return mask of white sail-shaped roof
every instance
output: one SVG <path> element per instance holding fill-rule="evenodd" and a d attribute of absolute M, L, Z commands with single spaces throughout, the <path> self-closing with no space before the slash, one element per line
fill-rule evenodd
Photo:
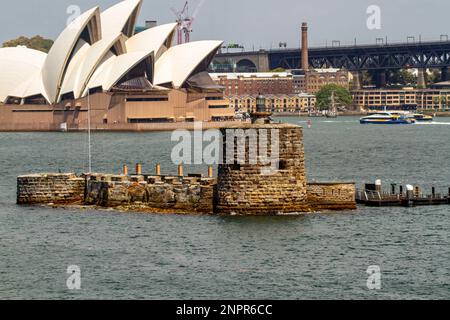
<path fill-rule="evenodd" d="M 42 99 L 35 99 L 41 95 L 51 104 L 59 103 L 63 99 L 81 98 L 91 89 L 102 88 L 105 92 L 114 88 L 120 90 L 126 90 L 141 80 L 144 75 L 148 81 L 143 81 L 148 88 L 155 85 L 177 88 L 183 87 L 188 80 L 190 85 L 199 84 L 198 75 L 204 72 L 213 56 L 221 45 L 222 41 L 202 41 L 172 46 L 177 24 L 173 23 L 154 27 L 134 36 L 134 30 L 138 14 L 142 5 L 142 0 L 125 0 L 102 12 L 96 7 L 84 13 L 68 25 L 55 41 L 48 54 L 22 47 L 0 49 L 0 102 L 4 102 L 8 97 L 21 98 L 34 98 L 30 101 L 41 103 Z"/>
<path fill-rule="evenodd" d="M 146 52 L 143 51 L 139 52 L 133 52 L 117 56 L 111 56 L 105 60 L 101 66 L 97 70 L 92 77 L 88 85 L 89 90 L 90 89 L 101 87 L 104 91 L 108 91 L 138 64 L 147 59 L 147 63 L 151 66 L 153 66 L 153 52 Z M 152 82 L 153 74 L 147 74 L 147 78 Z M 148 70 L 148 72 L 152 72 L 154 70 Z M 84 94 L 85 95 L 87 93 L 87 89 Z"/>
<path fill-rule="evenodd" d="M 155 54 L 155 58 L 156 60 L 166 51 L 172 46 L 172 42 L 174 34 L 176 30 L 177 24 L 175 23 L 171 23 L 151 28 L 142 32 L 137 34 L 131 38 L 127 40 L 126 44 L 128 52 L 145 51 L 153 51 Z"/>
<path fill-rule="evenodd" d="M 102 33 L 103 37 L 109 34 L 117 34 L 121 32 L 128 37 L 132 37 L 134 34 L 135 27 L 137 20 L 142 4 L 142 0 L 124 0 L 101 13 Z"/>
<path fill-rule="evenodd" d="M 35 50 L 22 47 L 17 47 L 13 48 L 0 48 L 0 102 L 4 102 L 7 97 L 12 95 L 11 93 L 30 79 L 30 75 L 32 76 L 39 74 L 46 58 L 46 54 L 40 51 Z"/>
<path fill-rule="evenodd" d="M 61 95 L 68 93 L 73 92 L 74 98 L 76 99 L 80 98 L 94 72 L 101 63 L 108 52 L 110 52 L 116 55 L 120 55 L 126 53 L 125 40 L 123 34 L 119 34 L 106 36 L 101 40 L 83 50 L 78 51 L 76 57 L 71 61 L 61 91 Z"/>
<path fill-rule="evenodd" d="M 221 46 L 223 42 L 221 41 L 197 41 L 171 47 L 168 51 L 163 54 L 156 62 L 155 67 L 155 76 L 154 85 L 162 85 L 171 84 L 174 88 L 181 88 L 189 77 L 201 63 L 209 63 L 204 61 L 213 55 Z"/>
<path fill-rule="evenodd" d="M 70 23 L 57 39 L 54 43 L 49 52 L 42 70 L 43 83 L 47 94 L 51 103 L 55 103 L 58 98 L 60 89 L 66 72 L 71 59 L 74 55 L 75 49 L 80 39 L 92 44 L 100 40 L 101 36 L 100 15 L 99 8 L 97 7 L 86 12 Z"/>
<path fill-rule="evenodd" d="M 49 99 L 46 94 L 42 80 L 41 69 L 30 76 L 29 79 L 22 83 L 9 93 L 9 97 L 23 98 L 23 99 L 35 96 L 42 95 L 49 103 Z"/>
<path fill-rule="evenodd" d="M 80 40 L 77 45 L 77 50 L 76 48 L 75 53 L 68 66 L 65 75 L 57 101 L 59 103 L 61 96 L 70 92 L 73 92 L 76 85 L 79 80 L 80 71 L 84 60 L 90 48 L 89 44 L 83 40 Z"/>

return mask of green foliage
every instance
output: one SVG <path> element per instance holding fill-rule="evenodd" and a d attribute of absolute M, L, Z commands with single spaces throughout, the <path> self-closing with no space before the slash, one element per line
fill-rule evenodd
<path fill-rule="evenodd" d="M 317 105 L 320 110 L 327 110 L 332 106 L 331 97 L 334 91 L 335 101 L 336 105 L 346 106 L 350 106 L 352 103 L 352 98 L 349 90 L 344 87 L 334 84 L 330 84 L 322 87 L 320 91 L 316 95 L 317 101 Z"/>
<path fill-rule="evenodd" d="M 417 83 L 417 77 L 407 70 L 395 70 L 390 72 L 389 77 L 389 81 L 391 84 L 410 85 L 416 85 Z"/>
<path fill-rule="evenodd" d="M 272 70 L 270 71 L 272 72 L 283 72 L 287 71 L 283 68 L 280 67 Z"/>
<path fill-rule="evenodd" d="M 431 74 L 429 75 L 428 76 L 428 82 L 431 84 L 437 83 L 441 81 L 441 73 L 437 70 L 433 70 Z"/>
<path fill-rule="evenodd" d="M 372 75 L 368 72 L 370 71 L 365 70 L 361 72 L 362 76 L 361 83 L 363 86 L 367 86 L 371 85 L 374 81 Z"/>
<path fill-rule="evenodd" d="M 3 43 L 3 47 L 8 47 L 25 46 L 28 48 L 38 50 L 43 52 L 48 53 L 48 52 L 53 44 L 53 40 L 43 38 L 43 37 L 39 36 L 35 36 L 31 38 L 27 38 L 27 37 L 22 36 L 18 38 L 13 40 L 7 41 Z"/>

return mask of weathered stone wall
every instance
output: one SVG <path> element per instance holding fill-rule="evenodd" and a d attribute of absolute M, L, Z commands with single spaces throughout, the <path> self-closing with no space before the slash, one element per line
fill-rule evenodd
<path fill-rule="evenodd" d="M 79 178 L 74 174 L 54 174 L 51 173 L 47 174 L 37 174 L 21 176 L 17 177 L 17 204 L 47 204 L 51 203 L 58 204 L 68 204 L 80 202 L 84 201 L 85 179 L 83 178 Z"/>
<path fill-rule="evenodd" d="M 356 209 L 356 200 L 355 202 L 356 188 L 355 183 L 336 182 L 334 183 L 308 183 L 307 194 L 307 201 L 314 210 L 351 210 Z"/>
<path fill-rule="evenodd" d="M 312 211 L 307 203 L 307 186 L 304 159 L 303 132 L 301 127 L 284 124 L 269 124 L 265 125 L 253 125 L 246 128 L 256 130 L 258 139 L 248 139 L 245 149 L 245 159 L 249 160 L 250 150 L 259 150 L 258 144 L 267 131 L 279 136 L 279 160 L 278 165 L 279 169 L 272 172 L 268 171 L 271 165 L 260 162 L 256 164 L 239 164 L 240 154 L 237 147 L 242 143 L 236 142 L 233 158 L 229 159 L 231 153 L 227 151 L 227 139 L 233 139 L 225 128 L 221 131 L 224 137 L 223 155 L 225 164 L 219 165 L 218 184 L 217 212 L 223 214 L 262 215 Z M 267 137 L 269 154 L 271 154 L 273 147 L 271 137 Z"/>
<path fill-rule="evenodd" d="M 104 206 L 102 207 L 121 207 L 129 209 L 149 211 L 159 213 L 174 213 L 187 214 L 192 213 L 213 214 L 213 208 L 216 182 L 215 178 L 191 177 L 157 176 L 136 176 L 92 175 L 88 180 L 85 204 Z"/>

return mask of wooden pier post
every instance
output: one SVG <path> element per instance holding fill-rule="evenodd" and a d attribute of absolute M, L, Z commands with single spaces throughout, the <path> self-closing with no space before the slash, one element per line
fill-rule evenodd
<path fill-rule="evenodd" d="M 161 174 L 161 166 L 158 162 L 158 164 L 156 164 L 155 170 L 155 174 L 158 176 L 162 175 Z"/>
<path fill-rule="evenodd" d="M 128 167 L 126 163 L 124 163 L 123 168 L 123 175 L 127 176 L 128 174 Z"/>
<path fill-rule="evenodd" d="M 400 196 L 403 196 L 403 186 L 400 186 L 399 188 L 399 192 Z"/>

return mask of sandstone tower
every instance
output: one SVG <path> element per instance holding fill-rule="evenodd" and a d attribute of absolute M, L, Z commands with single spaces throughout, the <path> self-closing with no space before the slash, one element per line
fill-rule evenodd
<path fill-rule="evenodd" d="M 223 214 L 262 215 L 301 212 L 310 212 L 307 202 L 307 186 L 304 157 L 303 132 L 301 127 L 287 124 L 255 124 L 243 129 L 244 133 L 254 132 L 254 136 L 248 137 L 240 141 L 231 133 L 235 128 L 222 129 L 222 134 L 224 138 L 223 147 L 223 164 L 219 165 L 217 193 L 217 212 Z M 270 164 L 262 160 L 265 153 L 273 157 Z M 255 154 L 257 149 L 258 164 L 250 164 L 250 160 Z M 234 140 L 234 147 L 232 151 L 226 149 L 230 146 L 230 139 Z M 267 153 L 264 149 L 265 144 L 267 148 Z"/>

